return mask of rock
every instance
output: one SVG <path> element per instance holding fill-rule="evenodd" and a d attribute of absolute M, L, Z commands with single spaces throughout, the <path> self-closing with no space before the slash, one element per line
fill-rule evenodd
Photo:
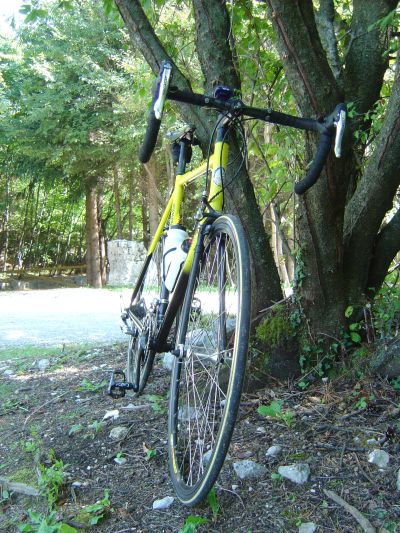
<path fill-rule="evenodd" d="M 3 374 L 6 377 L 10 377 L 14 374 L 12 370 L 10 369 L 8 369 L 4 371 Z"/>
<path fill-rule="evenodd" d="M 400 491 L 400 470 L 399 468 L 397 475 L 397 483 L 396 485 L 397 491 Z"/>
<path fill-rule="evenodd" d="M 115 457 L 114 460 L 115 463 L 121 466 L 127 462 L 127 459 L 122 457 Z"/>
<path fill-rule="evenodd" d="M 374 438 L 370 439 L 368 439 L 367 442 L 367 444 L 371 446 L 379 444 L 378 443 L 378 441 Z"/>
<path fill-rule="evenodd" d="M 283 448 L 279 445 L 274 445 L 267 449 L 266 456 L 268 457 L 272 457 L 272 458 L 276 457 L 281 453 L 282 449 Z"/>
<path fill-rule="evenodd" d="M 119 418 L 119 411 L 117 408 L 116 410 L 112 410 L 105 412 L 107 413 L 103 416 L 103 420 L 106 420 L 112 418 L 110 419 L 115 420 Z"/>
<path fill-rule="evenodd" d="M 314 533 L 316 530 L 317 526 L 315 523 L 311 522 L 307 522 L 300 525 L 299 529 L 299 533 Z"/>
<path fill-rule="evenodd" d="M 166 352 L 164 355 L 162 362 L 162 363 L 164 367 L 165 368 L 171 371 L 172 371 L 173 363 L 175 359 L 175 356 L 170 352 Z"/>
<path fill-rule="evenodd" d="M 212 450 L 208 450 L 203 456 L 203 463 L 204 467 L 207 467 L 210 462 L 212 454 Z"/>
<path fill-rule="evenodd" d="M 82 483 L 78 481 L 74 481 L 71 485 L 73 489 L 80 489 L 82 487 Z"/>
<path fill-rule="evenodd" d="M 283 477 L 293 482 L 298 484 L 302 484 L 308 481 L 310 474 L 310 468 L 308 464 L 302 464 L 295 464 L 284 466 L 280 466 L 278 469 L 278 473 Z"/>
<path fill-rule="evenodd" d="M 389 454 L 386 451 L 378 449 L 376 449 L 369 453 L 368 458 L 368 462 L 377 466 L 382 469 L 385 469 L 388 465 L 390 458 Z"/>
<path fill-rule="evenodd" d="M 372 371 L 386 378 L 395 378 L 400 375 L 400 338 L 396 338 L 383 342 L 376 348 L 376 352 L 372 356 L 370 363 L 370 367 Z"/>
<path fill-rule="evenodd" d="M 126 427 L 122 426 L 117 426 L 110 431 L 109 437 L 115 440 L 119 440 L 123 438 L 127 435 L 128 431 L 128 430 Z"/>
<path fill-rule="evenodd" d="M 233 467 L 237 476 L 242 480 L 246 479 L 263 477 L 267 471 L 266 467 L 255 462 L 250 460 L 244 460 L 233 463 Z"/>
<path fill-rule="evenodd" d="M 165 509 L 169 508 L 173 503 L 174 502 L 174 498 L 170 496 L 167 496 L 167 497 L 157 500 L 156 499 L 153 503 L 153 508 L 154 510 Z"/>
<path fill-rule="evenodd" d="M 112 286 L 113 285 L 130 284 L 134 282 L 140 274 L 143 262 L 146 256 L 146 250 L 143 244 L 139 242 L 123 240 L 119 239 L 119 240 L 108 241 L 107 246 L 107 256 L 109 264 L 109 275 L 107 284 Z"/>
<path fill-rule="evenodd" d="M 50 360 L 48 359 L 42 359 L 38 361 L 36 367 L 41 371 L 42 371 L 46 370 L 50 365 Z"/>

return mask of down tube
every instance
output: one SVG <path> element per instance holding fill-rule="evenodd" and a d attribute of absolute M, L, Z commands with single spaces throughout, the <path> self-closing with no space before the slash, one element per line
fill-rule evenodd
<path fill-rule="evenodd" d="M 186 294 L 191 270 L 193 271 L 201 256 L 202 239 L 200 234 L 202 230 L 202 226 L 201 225 L 195 234 L 190 248 L 188 254 L 177 281 L 176 286 L 169 304 L 162 324 L 155 341 L 155 349 L 159 352 L 165 351 L 164 348 L 171 349 L 165 345 L 174 320 Z"/>

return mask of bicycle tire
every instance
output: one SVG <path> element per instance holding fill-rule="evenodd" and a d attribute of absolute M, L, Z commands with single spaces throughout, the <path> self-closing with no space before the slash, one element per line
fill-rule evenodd
<path fill-rule="evenodd" d="M 250 264 L 248 246 L 244 231 L 238 218 L 230 215 L 222 215 L 211 226 L 209 233 L 204 238 L 202 255 L 198 262 L 193 264 L 188 287 L 182 308 L 177 340 L 177 345 L 183 355 L 175 359 L 172 372 L 168 424 L 168 442 L 170 475 L 178 498 L 186 505 L 193 506 L 201 502 L 207 495 L 216 481 L 228 450 L 239 406 L 246 364 L 250 323 Z M 216 302 L 215 291 L 219 295 Z"/>
<path fill-rule="evenodd" d="M 128 310 L 128 315 L 127 322 L 131 331 L 128 345 L 127 356 L 127 364 L 126 373 L 128 381 L 134 384 L 136 388 L 135 396 L 139 396 L 143 391 L 146 385 L 152 370 L 155 356 L 155 352 L 149 347 L 149 342 L 157 327 L 157 308 L 154 302 L 160 299 L 162 280 L 162 258 L 163 246 L 161 238 L 150 258 L 146 260 L 147 265 L 134 290 L 135 296 Z M 132 314 L 141 322 L 141 326 L 143 330 L 141 335 L 135 325 Z"/>

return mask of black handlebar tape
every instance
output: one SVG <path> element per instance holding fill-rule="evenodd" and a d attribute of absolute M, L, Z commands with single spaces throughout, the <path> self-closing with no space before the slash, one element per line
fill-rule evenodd
<path fill-rule="evenodd" d="M 155 147 L 161 123 L 161 120 L 158 120 L 155 116 L 154 110 L 152 109 L 148 117 L 147 127 L 144 139 L 140 148 L 139 155 L 139 160 L 143 163 L 147 163 L 151 156 Z"/>
<path fill-rule="evenodd" d="M 321 134 L 320 141 L 316 155 L 309 171 L 304 179 L 296 183 L 294 189 L 297 194 L 300 195 L 304 194 L 309 188 L 315 184 L 319 177 L 327 159 L 331 147 L 332 139 L 332 133 L 329 129 Z"/>

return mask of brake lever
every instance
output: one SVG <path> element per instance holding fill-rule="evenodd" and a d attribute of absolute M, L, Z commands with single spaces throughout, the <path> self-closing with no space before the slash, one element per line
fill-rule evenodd
<path fill-rule="evenodd" d="M 172 65 L 167 61 L 165 61 L 162 66 L 162 71 L 159 84 L 157 90 L 158 94 L 153 106 L 154 113 L 157 120 L 161 120 L 163 112 L 165 100 L 167 95 L 168 90 L 171 78 L 172 70 Z"/>
<path fill-rule="evenodd" d="M 334 120 L 334 126 L 336 127 L 335 144 L 334 149 L 336 157 L 340 159 L 341 155 L 342 141 L 344 133 L 346 120 L 346 109 L 342 107 L 341 108 L 336 116 Z"/>

